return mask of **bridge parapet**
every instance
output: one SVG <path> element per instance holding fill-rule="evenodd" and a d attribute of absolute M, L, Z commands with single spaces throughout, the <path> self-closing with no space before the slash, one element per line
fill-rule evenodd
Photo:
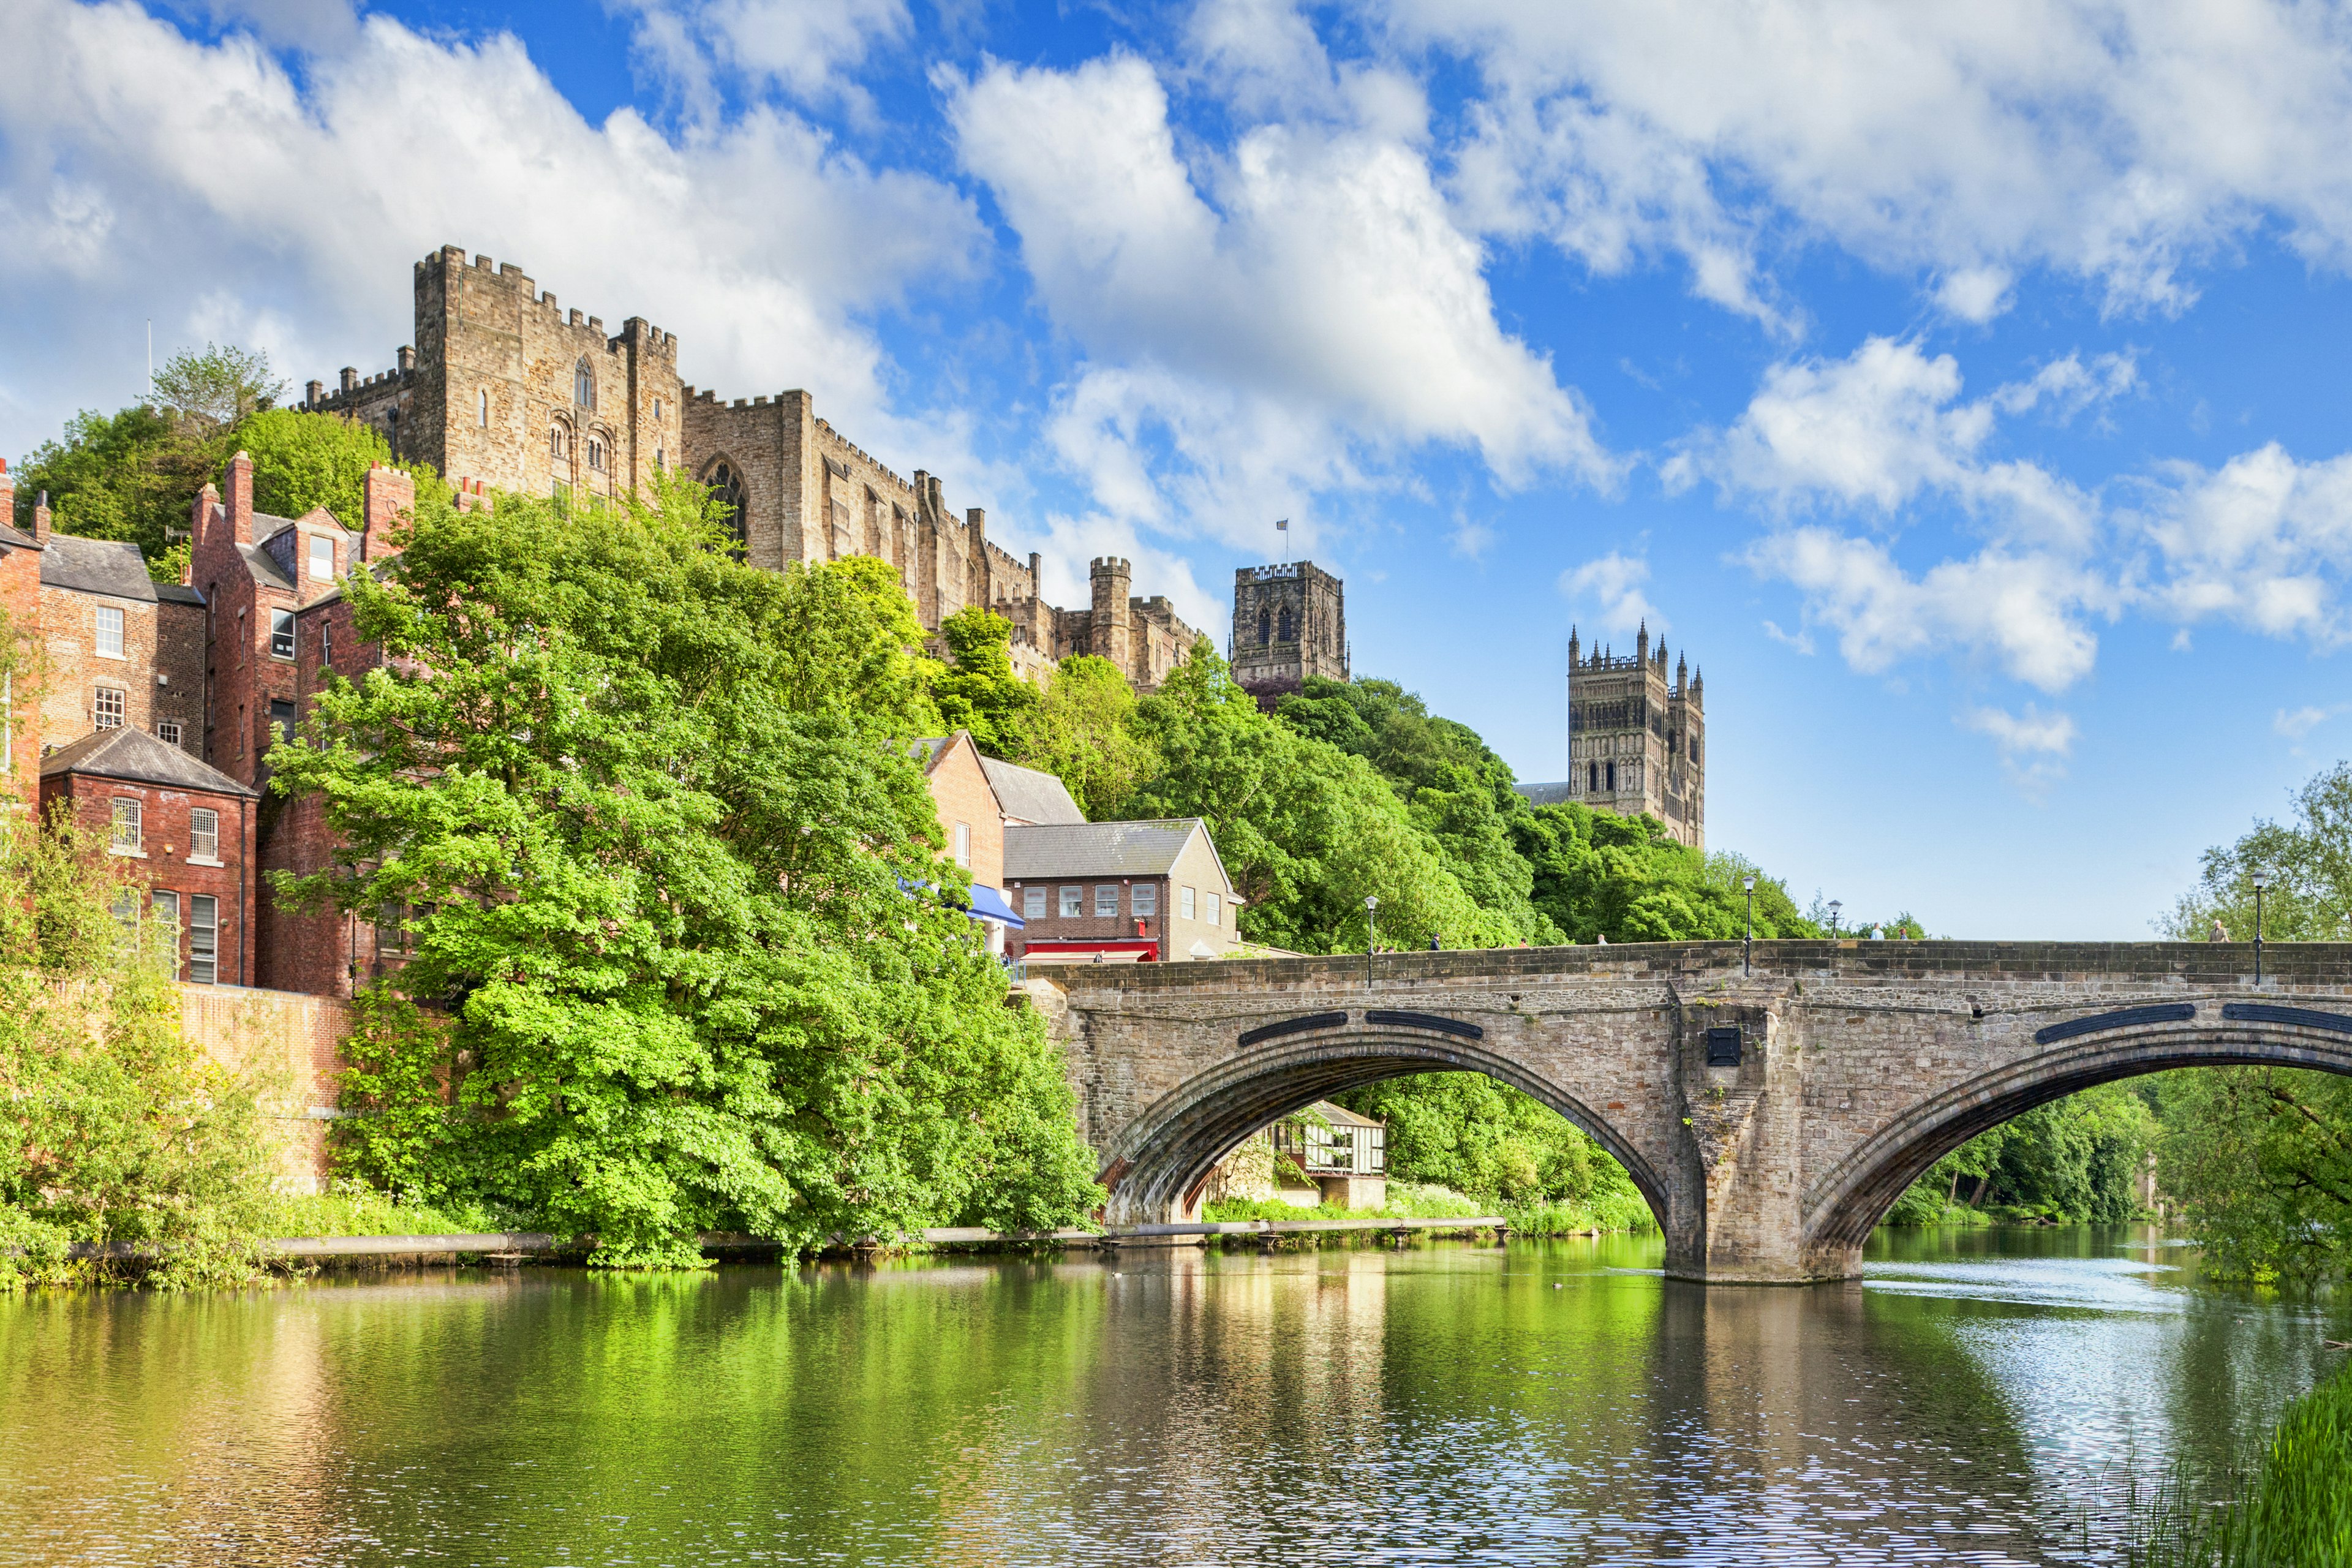
<path fill-rule="evenodd" d="M 1111 1220 L 1144 1224 L 1186 1218 L 1214 1161 L 1264 1123 L 1314 1100 L 1402 1072 L 1480 1070 L 1522 1089 L 1585 1128 L 1632 1173 L 1666 1232 L 1669 1271 L 1711 1280 L 1793 1280 L 1852 1275 L 1867 1232 L 1907 1184 L 1951 1147 L 2032 1105 L 2109 1079 L 2197 1062 L 2270 1061 L 2352 1071 L 2352 944 L 2268 944 L 2257 993 L 2250 943 L 1760 942 L 1746 974 L 1739 942 L 1630 944 L 1068 968 L 1043 983 L 1079 1099 L 1082 1131 L 1101 1154 Z"/>

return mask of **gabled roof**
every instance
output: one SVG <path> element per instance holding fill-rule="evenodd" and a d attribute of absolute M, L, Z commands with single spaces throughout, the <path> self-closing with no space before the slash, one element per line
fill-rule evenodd
<path fill-rule="evenodd" d="M 1009 826 L 1005 832 L 1004 874 L 1008 881 L 1074 877 L 1167 876 L 1196 834 L 1206 843 L 1209 837 L 1200 818 Z"/>
<path fill-rule="evenodd" d="M 137 545 L 129 542 L 107 541 L 52 532 L 41 557 L 40 576 L 42 585 L 98 594 L 150 604 L 157 600 L 156 587 Z"/>
<path fill-rule="evenodd" d="M 1080 825 L 1087 821 L 1061 779 L 1053 773 L 1017 765 L 983 755 L 980 760 L 1005 816 L 1013 823 L 1026 825 Z"/>
<path fill-rule="evenodd" d="M 181 749 L 132 727 L 97 731 L 55 751 L 42 760 L 39 774 L 45 778 L 70 773 L 92 775 L 213 794 L 257 796 L 257 793 Z"/>
<path fill-rule="evenodd" d="M 302 520 L 291 520 L 268 514 L 255 512 L 252 519 L 256 542 L 264 546 Z M 322 507 L 305 517 L 317 517 L 351 538 L 351 531 Z"/>

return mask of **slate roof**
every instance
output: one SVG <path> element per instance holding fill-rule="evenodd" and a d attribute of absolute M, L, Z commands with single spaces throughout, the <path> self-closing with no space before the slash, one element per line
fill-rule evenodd
<path fill-rule="evenodd" d="M 32 549 L 41 548 L 39 542 L 32 536 L 17 530 L 5 521 L 0 521 L 0 543 L 18 548 Z"/>
<path fill-rule="evenodd" d="M 88 774 L 208 793 L 257 797 L 257 793 L 179 748 L 173 746 L 141 730 L 124 727 L 97 731 L 53 752 L 41 761 L 40 774 L 46 778 L 69 773 Z"/>
<path fill-rule="evenodd" d="M 1541 805 L 1570 803 L 1573 798 L 1573 784 L 1568 782 L 1517 784 L 1514 786 L 1516 792 L 1533 805 Z"/>
<path fill-rule="evenodd" d="M 983 756 L 981 763 L 1006 817 L 1016 823 L 1059 826 L 1085 824 L 1087 819 L 1064 784 L 1056 775 Z"/>
<path fill-rule="evenodd" d="M 191 586 L 175 584 L 158 583 L 153 585 L 158 601 L 180 603 L 199 606 L 205 603 L 202 594 Z"/>
<path fill-rule="evenodd" d="M 296 590 L 296 584 L 278 565 L 274 557 L 257 545 L 239 543 L 236 547 L 257 583 L 290 591 Z"/>
<path fill-rule="evenodd" d="M 1167 875 L 1194 834 L 1206 834 L 1200 818 L 1010 826 L 1005 830 L 1004 873 L 1008 882 L 1062 877 L 1151 877 Z"/>
<path fill-rule="evenodd" d="M 136 543 L 99 540 L 52 532 L 41 557 L 40 580 L 43 585 L 99 594 L 129 600 L 153 603 L 159 596 Z"/>

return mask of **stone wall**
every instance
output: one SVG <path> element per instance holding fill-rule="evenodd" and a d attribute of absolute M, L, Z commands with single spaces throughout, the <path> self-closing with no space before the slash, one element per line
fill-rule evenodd
<path fill-rule="evenodd" d="M 281 1176 L 289 1191 L 320 1191 L 328 1173 L 326 1130 L 339 1098 L 340 1045 L 351 1026 L 347 1005 L 330 998 L 236 987 L 183 985 L 184 1026 L 187 1037 L 217 1061 L 261 1073 L 267 1088 L 266 1110 L 282 1135 Z"/>

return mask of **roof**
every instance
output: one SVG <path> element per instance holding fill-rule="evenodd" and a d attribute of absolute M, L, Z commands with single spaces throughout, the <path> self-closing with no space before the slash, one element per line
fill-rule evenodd
<path fill-rule="evenodd" d="M 982 755 L 981 763 L 1006 818 L 1016 824 L 1062 826 L 1085 824 L 1087 819 L 1062 780 L 1054 774 Z"/>
<path fill-rule="evenodd" d="M 24 549 L 39 549 L 43 547 L 37 539 L 17 530 L 5 521 L 0 521 L 0 543 Z"/>
<path fill-rule="evenodd" d="M 294 592 L 297 585 L 280 568 L 275 559 L 265 550 L 257 545 L 241 543 L 236 547 L 257 583 Z"/>
<path fill-rule="evenodd" d="M 288 529 L 295 527 L 299 520 L 291 520 L 256 511 L 252 518 L 255 538 L 259 544 L 266 545 Z M 350 531 L 322 508 L 318 508 L 305 517 L 322 519 L 327 523 L 350 537 Z"/>
<path fill-rule="evenodd" d="M 1307 1109 L 1336 1127 L 1380 1128 L 1386 1124 L 1380 1119 L 1366 1117 L 1328 1100 L 1318 1100 Z M 1297 1116 L 1304 1113 L 1293 1113 Z"/>
<path fill-rule="evenodd" d="M 1069 876 L 1166 876 L 1195 834 L 1207 837 L 1201 819 L 1184 818 L 1131 822 L 1084 823 L 1009 826 L 1005 831 L 1004 874 L 1008 881 Z"/>
<path fill-rule="evenodd" d="M 1517 784 L 1514 786 L 1516 792 L 1534 805 L 1566 804 L 1571 801 L 1574 794 L 1572 783 L 1568 782 Z"/>
<path fill-rule="evenodd" d="M 129 542 L 107 541 L 52 532 L 41 557 L 40 578 L 42 585 L 98 594 L 141 602 L 155 602 L 159 595 L 137 545 Z"/>
<path fill-rule="evenodd" d="M 158 601 L 180 603 L 201 606 L 205 602 L 202 594 L 191 586 L 177 584 L 157 583 L 154 587 Z"/>
<path fill-rule="evenodd" d="M 257 793 L 192 755 L 141 730 L 126 727 L 97 731 L 58 749 L 41 760 L 40 773 L 45 778 L 70 773 L 88 774 L 214 794 L 257 796 Z"/>

